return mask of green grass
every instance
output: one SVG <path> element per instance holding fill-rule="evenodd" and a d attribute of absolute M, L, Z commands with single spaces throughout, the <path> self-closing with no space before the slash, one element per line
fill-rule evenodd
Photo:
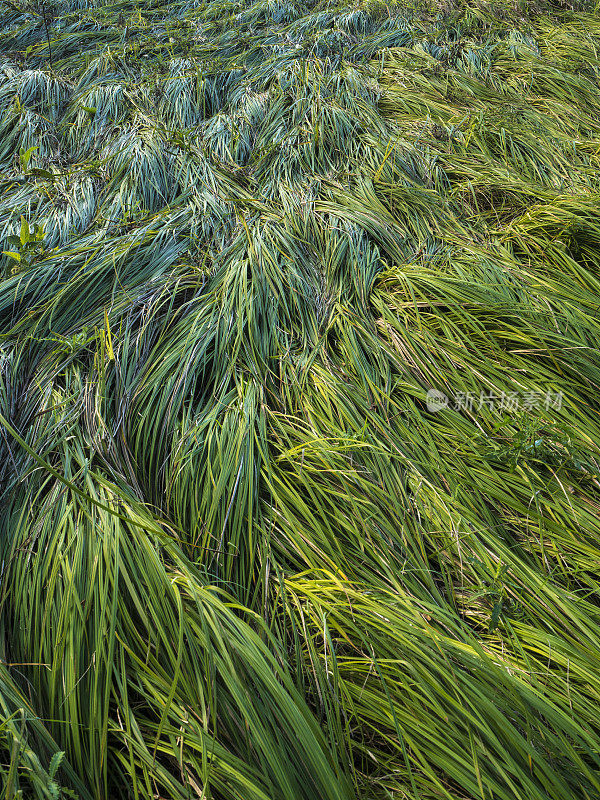
<path fill-rule="evenodd" d="M 4 2 L 0 38 L 0 371 L 0 797 L 167 800 L 592 800 L 600 798 L 600 394 L 600 16 L 592 4 L 366 1 L 352 5 L 261 0 L 21 3 Z M 455 400 L 437 412 L 427 401 L 431 389 Z"/>

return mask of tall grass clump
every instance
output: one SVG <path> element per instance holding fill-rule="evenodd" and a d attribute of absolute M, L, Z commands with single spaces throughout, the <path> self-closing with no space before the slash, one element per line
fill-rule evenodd
<path fill-rule="evenodd" d="M 4 0 L 0 45 L 0 788 L 3 798 L 165 800 L 546 800 L 600 800 L 600 150 L 600 18 L 594 5 L 543 0 L 533 3 L 413 0 L 299 3 L 294 0 L 68 0 L 62 3 Z"/>

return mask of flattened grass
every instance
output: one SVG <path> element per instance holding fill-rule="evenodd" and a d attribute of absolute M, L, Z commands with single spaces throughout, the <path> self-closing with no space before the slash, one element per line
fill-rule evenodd
<path fill-rule="evenodd" d="M 27 260 L 2 256 L 0 291 L 0 566 L 0 772 L 4 797 L 285 799 L 428 798 L 526 800 L 600 798 L 599 666 L 599 287 L 600 20 L 590 8 L 361 3 L 357 6 L 274 2 L 74 2 L 62 3 L 47 37 L 38 17 L 9 6 L 0 38 L 0 238 L 20 236 L 21 219 L 44 226 L 45 240 Z M 456 401 L 434 411 L 426 398 L 433 389 Z"/>

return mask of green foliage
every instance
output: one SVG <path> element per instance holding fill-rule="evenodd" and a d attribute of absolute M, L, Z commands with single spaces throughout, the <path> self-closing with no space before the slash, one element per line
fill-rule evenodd
<path fill-rule="evenodd" d="M 598 394 L 600 387 L 600 20 L 596 9 L 563 2 L 308 2 L 253 0 L 67 0 L 54 8 L 7 2 L 0 39 L 0 234 L 6 268 L 0 289 L 0 795 L 9 798 L 281 800 L 489 800 L 600 799 L 600 579 L 600 432 Z M 431 389 L 451 399 L 437 409 L 427 401 Z M 518 398 L 511 407 L 489 398 Z"/>
<path fill-rule="evenodd" d="M 31 267 L 34 263 L 44 255 L 44 250 L 43 243 L 45 236 L 44 229 L 37 224 L 30 228 L 29 223 L 22 215 L 19 235 L 8 236 L 6 240 L 8 245 L 15 249 L 8 251 L 2 253 L 17 264 L 12 271 L 14 272 Z"/>

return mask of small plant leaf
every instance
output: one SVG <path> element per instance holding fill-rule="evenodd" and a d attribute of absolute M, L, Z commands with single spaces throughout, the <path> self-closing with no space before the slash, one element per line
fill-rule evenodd
<path fill-rule="evenodd" d="M 491 633 L 497 628 L 499 621 L 503 606 L 503 602 L 500 601 L 495 604 L 493 608 L 489 626 L 489 632 Z"/>
<path fill-rule="evenodd" d="M 22 167 L 24 171 L 27 171 L 29 163 L 31 159 L 33 152 L 39 148 L 35 145 L 25 150 L 20 147 L 19 156 L 19 160 Z"/>
<path fill-rule="evenodd" d="M 55 176 L 53 172 L 40 168 L 33 168 L 29 170 L 30 174 L 52 180 L 54 180 Z"/>
<path fill-rule="evenodd" d="M 65 751 L 58 751 L 53 754 L 51 759 L 48 771 L 50 778 L 54 778 L 60 766 L 65 755 Z"/>
<path fill-rule="evenodd" d="M 30 240 L 30 232 L 29 225 L 27 221 L 24 216 L 21 216 L 20 241 L 22 246 L 26 245 Z"/>

